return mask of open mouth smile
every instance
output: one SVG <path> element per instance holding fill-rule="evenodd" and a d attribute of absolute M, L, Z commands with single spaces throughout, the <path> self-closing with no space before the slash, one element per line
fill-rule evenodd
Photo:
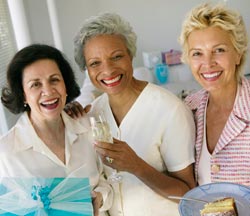
<path fill-rule="evenodd" d="M 122 76 L 121 74 L 113 78 L 109 79 L 103 79 L 102 81 L 105 85 L 112 86 L 116 84 L 121 80 Z"/>
<path fill-rule="evenodd" d="M 48 109 L 53 109 L 57 107 L 59 100 L 60 99 L 55 99 L 48 101 L 40 103 L 42 104 L 40 105 Z"/>
<path fill-rule="evenodd" d="M 220 72 L 209 73 L 205 73 L 201 74 L 204 79 L 209 80 L 213 80 L 217 78 L 221 75 L 222 71 L 218 71 Z"/>

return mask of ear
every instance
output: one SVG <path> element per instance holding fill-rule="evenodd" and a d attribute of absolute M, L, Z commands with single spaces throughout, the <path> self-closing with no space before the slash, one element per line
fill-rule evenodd
<path fill-rule="evenodd" d="M 27 104 L 26 96 L 24 92 L 23 91 L 23 95 L 24 101 L 22 102 Z"/>
<path fill-rule="evenodd" d="M 236 54 L 236 65 L 239 65 L 241 61 L 242 55 L 243 54 Z"/>

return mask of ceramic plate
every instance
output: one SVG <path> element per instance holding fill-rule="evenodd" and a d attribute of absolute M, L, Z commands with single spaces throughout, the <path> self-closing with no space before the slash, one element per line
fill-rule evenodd
<path fill-rule="evenodd" d="M 250 215 L 250 187 L 247 187 L 242 185 L 230 183 L 210 183 L 212 184 L 208 184 L 197 187 L 191 190 L 184 195 L 184 197 L 191 198 L 195 198 L 205 200 L 209 202 L 215 201 L 215 200 L 227 197 L 233 197 L 235 200 L 239 216 L 243 216 Z M 181 216 L 200 216 L 200 210 L 204 207 L 204 203 L 192 201 L 181 200 L 179 204 L 179 211 Z"/>

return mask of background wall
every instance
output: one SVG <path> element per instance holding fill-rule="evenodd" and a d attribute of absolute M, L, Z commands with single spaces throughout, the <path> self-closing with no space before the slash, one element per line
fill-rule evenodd
<path fill-rule="evenodd" d="M 95 15 L 101 12 L 116 12 L 122 16 L 130 22 L 138 36 L 138 46 L 137 55 L 134 61 L 134 66 L 143 66 L 142 51 L 162 51 L 172 49 L 180 49 L 177 39 L 181 29 L 181 24 L 185 15 L 192 7 L 206 1 L 200 0 L 192 0 L 184 1 L 178 0 L 174 1 L 170 0 L 128 0 L 124 1 L 112 0 L 49 0 L 55 2 L 58 17 L 58 21 L 62 40 L 63 50 L 71 62 L 77 73 L 79 84 L 81 84 L 84 77 L 74 62 L 73 55 L 73 37 L 82 24 L 85 19 L 92 15 Z M 31 39 L 34 42 L 44 42 L 50 44 L 54 44 L 48 13 L 46 1 L 34 0 L 24 0 L 24 4 L 30 29 Z M 249 32 L 250 30 L 250 0 L 227 0 L 227 4 L 231 7 L 236 9 L 242 14 Z M 246 69 L 250 71 L 249 62 Z M 224 1 L 215 0 L 211 2 L 222 2 Z"/>

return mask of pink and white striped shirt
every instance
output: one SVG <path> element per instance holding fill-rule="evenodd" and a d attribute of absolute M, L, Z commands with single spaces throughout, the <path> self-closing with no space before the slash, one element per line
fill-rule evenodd
<path fill-rule="evenodd" d="M 228 119 L 216 146 L 212 154 L 210 171 L 211 175 L 211 182 L 229 182 L 242 184 L 250 187 L 250 81 L 245 78 L 242 79 L 242 84 L 238 86 L 239 88 L 235 103 L 232 111 Z M 190 107 L 193 112 L 196 125 L 196 138 L 195 149 L 196 153 L 195 172 L 196 179 L 198 179 L 198 169 L 203 141 L 204 131 L 204 118 L 206 105 L 209 95 L 206 90 L 203 89 L 189 96 L 185 99 L 185 103 Z"/>

